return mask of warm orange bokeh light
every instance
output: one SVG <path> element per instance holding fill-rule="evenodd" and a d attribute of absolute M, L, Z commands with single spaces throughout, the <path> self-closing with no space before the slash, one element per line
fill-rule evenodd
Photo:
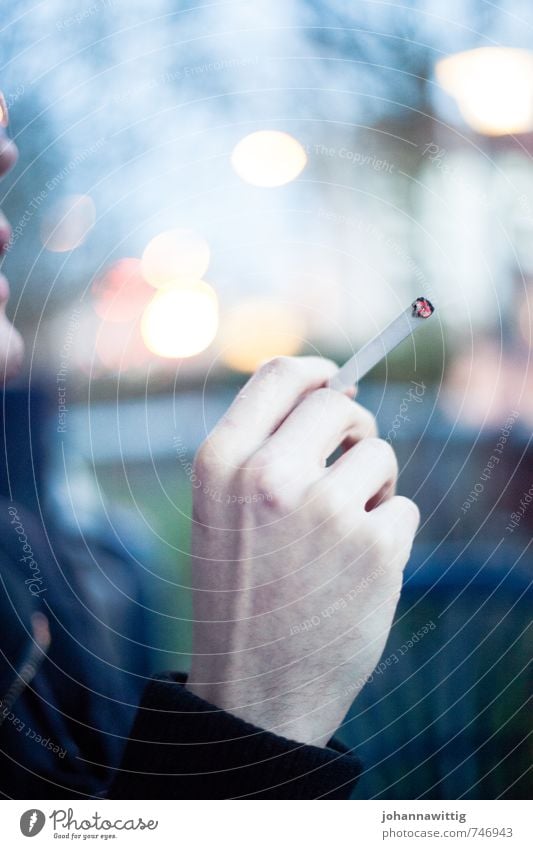
<path fill-rule="evenodd" d="M 153 238 L 146 247 L 142 257 L 142 271 L 148 283 L 157 288 L 176 283 L 196 281 L 201 280 L 208 268 L 210 257 L 209 245 L 205 239 L 193 230 L 181 229 L 173 229 L 164 232 Z"/>
<path fill-rule="evenodd" d="M 438 81 L 445 90 L 454 97 L 465 120 L 477 132 L 492 136 L 527 132 L 533 129 L 533 51 L 503 47 L 483 47 L 452 55 L 438 62 L 436 66 L 436 74 Z"/>
<path fill-rule="evenodd" d="M 216 294 L 210 285 L 202 281 L 168 287 L 159 291 L 146 308 L 142 318 L 141 331 L 146 347 L 158 356 L 168 358 L 184 358 L 193 356 L 205 350 L 212 342 L 216 334 L 218 326 L 218 303 Z"/>
<path fill-rule="evenodd" d="M 120 373 L 139 368 L 146 364 L 149 358 L 140 334 L 138 323 L 119 324 L 106 322 L 102 322 L 98 328 L 95 340 L 95 349 L 98 361 L 109 371 Z"/>
<path fill-rule="evenodd" d="M 263 361 L 278 355 L 295 355 L 300 349 L 305 339 L 305 324 L 297 312 L 296 307 L 264 298 L 254 298 L 243 302 L 236 307 L 226 316 L 223 327 L 221 344 L 222 358 L 227 365 L 236 370 L 244 372 L 253 372 Z"/>
<path fill-rule="evenodd" d="M 97 278 L 92 286 L 93 304 L 96 313 L 106 321 L 119 323 L 132 321 L 140 318 L 145 307 L 153 295 L 153 290 L 146 282 L 141 270 L 141 260 L 134 258 L 124 258 L 114 263 Z"/>

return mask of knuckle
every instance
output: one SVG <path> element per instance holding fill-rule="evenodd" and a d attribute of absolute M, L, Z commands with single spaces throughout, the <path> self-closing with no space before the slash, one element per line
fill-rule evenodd
<path fill-rule="evenodd" d="M 366 408 L 359 404 L 355 403 L 345 395 L 344 397 L 350 407 L 347 411 L 350 421 L 350 427 L 357 435 L 359 439 L 366 440 L 378 440 L 378 428 L 375 416 Z"/>
<path fill-rule="evenodd" d="M 201 444 L 196 453 L 193 460 L 193 472 L 201 478 L 208 477 L 217 465 L 216 456 L 213 446 L 210 440 L 208 439 Z"/>
<path fill-rule="evenodd" d="M 313 513 L 313 522 L 320 523 L 325 520 L 332 519 L 338 514 L 338 496 L 334 488 L 328 486 L 326 481 L 322 480 L 318 480 L 310 484 L 308 491 L 308 503 Z"/>
<path fill-rule="evenodd" d="M 378 439 L 378 427 L 376 418 L 371 412 L 364 407 L 359 406 L 359 418 L 368 438 Z"/>
<path fill-rule="evenodd" d="M 268 503 L 277 503 L 281 480 L 279 473 L 273 465 L 269 465 L 251 469 L 242 470 L 240 477 L 241 485 L 248 491 L 252 492 L 258 496 L 262 496 Z"/>
<path fill-rule="evenodd" d="M 273 375 L 282 378 L 292 374 L 298 369 L 298 361 L 296 357 L 281 356 L 277 356 L 262 364 L 258 371 L 258 376 L 262 378 Z"/>
<path fill-rule="evenodd" d="M 366 548 L 376 560 L 382 564 L 388 564 L 392 559 L 394 552 L 394 546 L 392 536 L 388 530 L 383 527 L 378 530 L 373 530 L 365 535 Z"/>
<path fill-rule="evenodd" d="M 421 517 L 420 511 L 416 503 L 412 500 L 404 496 L 397 496 L 397 500 L 400 510 L 400 519 L 399 524 L 404 528 L 406 523 L 402 520 L 407 520 L 409 529 L 414 534 L 420 523 Z"/>
<path fill-rule="evenodd" d="M 306 403 L 310 403 L 319 408 L 320 413 L 325 412 L 337 418 L 340 426 L 344 426 L 356 432 L 361 438 L 377 438 L 378 434 L 376 420 L 372 413 L 364 407 L 356 403 L 345 394 L 327 387 L 320 387 L 309 394 Z"/>
<path fill-rule="evenodd" d="M 341 404 L 344 400 L 348 401 L 348 399 L 339 392 L 325 386 L 314 390 L 309 397 L 313 399 L 313 400 L 322 404 L 329 403 L 336 403 Z"/>
<path fill-rule="evenodd" d="M 357 528 L 360 522 L 360 517 L 354 504 L 351 492 L 347 492 L 341 487 L 333 487 L 325 485 L 323 481 L 318 481 L 309 488 L 309 503 L 313 505 L 313 522 L 318 525 L 327 522 L 332 523 L 339 533 L 343 536 Z"/>
<path fill-rule="evenodd" d="M 324 386 L 314 390 L 308 395 L 308 402 L 318 407 L 322 411 L 326 411 L 333 414 L 343 420 L 353 415 L 354 404 L 347 396 L 333 389 Z"/>
<path fill-rule="evenodd" d="M 319 403 L 321 409 L 336 417 L 340 425 L 350 429 L 360 439 L 373 439 L 378 441 L 378 429 L 375 417 L 368 409 L 357 403 L 347 395 L 325 387 L 315 390 L 309 397 Z"/>
<path fill-rule="evenodd" d="M 371 553 L 374 558 L 381 561 L 388 561 L 394 549 L 394 534 L 388 524 L 382 522 L 378 523 L 369 519 L 369 514 L 365 514 L 364 520 L 362 523 L 359 531 L 360 539 L 367 551 Z"/>
<path fill-rule="evenodd" d="M 396 454 L 394 450 L 388 442 L 381 438 L 371 437 L 364 441 L 368 450 L 372 451 L 375 456 L 381 459 L 384 463 L 393 467 L 397 472 L 398 468 L 398 463 Z"/>

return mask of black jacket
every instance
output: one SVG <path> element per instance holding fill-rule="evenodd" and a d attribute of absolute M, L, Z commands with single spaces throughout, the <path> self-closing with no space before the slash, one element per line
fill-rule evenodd
<path fill-rule="evenodd" d="M 185 677 L 178 673 L 167 673 L 154 679 L 145 691 L 124 757 L 110 792 L 110 798 L 169 799 L 285 799 L 348 798 L 361 770 L 359 761 L 333 739 L 327 748 L 306 745 L 283 738 L 249 724 L 199 698 L 184 687 Z"/>
<path fill-rule="evenodd" d="M 54 534 L 48 522 L 45 529 L 35 516 L 9 501 L 0 498 L 0 797 L 38 799 L 89 797 L 101 795 L 108 785 L 111 767 L 118 765 L 146 678 L 135 670 L 137 643 L 130 638 L 135 632 L 131 599 L 137 596 L 135 578 L 127 564 L 109 551 L 83 538 L 71 539 L 63 534 Z"/>
<path fill-rule="evenodd" d="M 127 661 L 136 642 L 126 637 L 136 632 L 129 599 L 136 597 L 130 570 L 101 548 L 88 555 L 86 541 L 54 537 L 28 512 L 8 501 L 0 500 L 0 793 L 6 798 L 43 799 L 88 797 L 206 799 L 239 798 L 347 798 L 361 769 L 358 760 L 333 742 L 325 749 L 296 743 L 250 725 L 193 695 L 184 686 L 185 676 L 172 672 L 151 680 L 136 711 L 143 679 Z"/>

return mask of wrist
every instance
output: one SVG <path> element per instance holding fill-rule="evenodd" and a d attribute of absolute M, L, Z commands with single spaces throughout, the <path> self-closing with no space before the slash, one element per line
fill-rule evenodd
<path fill-rule="evenodd" d="M 296 711 L 290 709 L 291 695 L 269 696 L 258 692 L 256 688 L 248 688 L 245 693 L 241 685 L 222 683 L 200 683 L 191 675 L 187 687 L 193 694 L 214 706 L 260 729 L 303 744 L 324 747 L 337 728 L 324 729 L 320 712 L 316 710 L 306 715 L 305 699 L 299 700 Z"/>

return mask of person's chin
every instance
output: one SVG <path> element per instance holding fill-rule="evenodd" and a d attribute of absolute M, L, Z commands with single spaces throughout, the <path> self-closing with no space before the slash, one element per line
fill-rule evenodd
<path fill-rule="evenodd" d="M 0 314 L 0 388 L 4 383 L 17 375 L 21 369 L 23 361 L 24 351 L 24 344 L 22 338 L 19 333 L 8 320 L 5 315 Z"/>

